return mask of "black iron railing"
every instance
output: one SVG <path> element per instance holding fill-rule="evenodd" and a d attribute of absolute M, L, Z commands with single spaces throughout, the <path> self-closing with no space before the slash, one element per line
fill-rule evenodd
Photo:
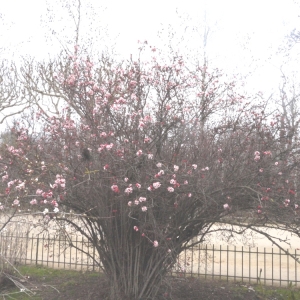
<path fill-rule="evenodd" d="M 199 244 L 199 245 L 183 252 L 179 257 L 171 273 L 172 275 L 181 276 L 194 276 L 212 279 L 221 279 L 248 282 L 260 282 L 264 284 L 277 285 L 286 285 L 291 282 L 297 285 L 300 281 L 299 268 L 300 254 L 298 250 L 287 250 L 288 254 L 281 250 L 276 248 L 257 248 L 230 246 L 214 246 Z M 65 235 L 53 237 L 46 235 L 33 236 L 27 235 L 14 235 L 3 232 L 0 235 L 0 254 L 12 263 L 19 264 L 26 264 L 43 265 L 53 268 L 57 268 L 100 271 L 101 267 L 99 258 L 95 249 L 91 243 L 82 237 L 73 236 L 72 238 Z"/>

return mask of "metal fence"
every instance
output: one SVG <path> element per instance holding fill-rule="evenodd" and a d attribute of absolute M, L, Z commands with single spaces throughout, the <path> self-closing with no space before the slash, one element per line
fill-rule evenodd
<path fill-rule="evenodd" d="M 286 285 L 292 282 L 297 285 L 300 281 L 299 267 L 300 255 L 299 251 L 295 250 L 288 252 L 297 259 L 296 260 L 279 249 L 275 248 L 265 248 L 261 249 L 257 248 L 229 246 L 200 245 L 184 252 L 180 255 L 171 274 L 178 276 L 193 276 L 211 279 L 216 279 L 235 280 L 246 282 L 260 282 L 264 284 L 277 285 Z M 93 245 L 83 238 L 75 237 L 70 240 L 65 236 L 53 237 L 45 236 L 14 235 L 2 233 L 0 235 L 0 252 L 1 256 L 16 264 L 28 264 L 41 265 L 56 268 L 100 271 L 99 258 Z"/>

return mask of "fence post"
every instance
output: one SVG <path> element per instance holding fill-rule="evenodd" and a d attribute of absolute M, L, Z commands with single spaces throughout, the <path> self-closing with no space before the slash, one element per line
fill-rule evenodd
<path fill-rule="evenodd" d="M 39 235 L 37 238 L 37 242 L 36 255 L 36 266 L 38 263 L 38 256 L 39 242 Z"/>

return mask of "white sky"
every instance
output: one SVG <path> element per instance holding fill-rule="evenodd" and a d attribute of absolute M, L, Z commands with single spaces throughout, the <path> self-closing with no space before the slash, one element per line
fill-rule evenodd
<path fill-rule="evenodd" d="M 282 65 L 286 74 L 298 69 L 295 64 L 300 45 L 292 50 L 289 59 L 285 58 L 283 53 L 278 53 L 279 46 L 283 46 L 284 38 L 292 29 L 296 28 L 300 29 L 300 1 L 286 0 L 195 0 L 191 1 L 167 0 L 154 0 L 150 1 L 138 0 L 81 0 L 83 8 L 81 36 L 85 37 L 89 35 L 93 38 L 94 48 L 100 48 L 115 41 L 117 51 L 126 58 L 137 50 L 137 40 L 146 40 L 151 44 L 161 48 L 168 43 L 169 26 L 171 26 L 175 36 L 173 44 L 183 36 L 185 40 L 179 44 L 180 51 L 185 52 L 198 51 L 198 56 L 203 55 L 203 41 L 202 37 L 205 27 L 210 29 L 206 51 L 212 65 L 217 66 L 229 73 L 238 72 L 244 75 L 252 73 L 247 79 L 248 85 L 256 89 L 269 91 L 273 87 L 277 88 L 279 81 L 279 69 Z M 3 24 L 0 33 L 0 48 L 2 57 L 11 57 L 13 52 L 15 56 L 24 55 L 30 55 L 39 59 L 47 56 L 47 52 L 53 52 L 59 48 L 58 43 L 52 45 L 46 42 L 45 38 L 53 29 L 63 42 L 67 39 L 72 37 L 74 26 L 68 15 L 67 10 L 62 8 L 60 4 L 73 1 L 19 0 L 0 0 L 1 13 L 3 18 Z M 47 8 L 54 11 L 53 19 L 50 23 Z M 162 31 L 162 39 L 157 36 L 157 31 Z M 93 5 L 93 9 L 85 9 L 87 4 Z"/>

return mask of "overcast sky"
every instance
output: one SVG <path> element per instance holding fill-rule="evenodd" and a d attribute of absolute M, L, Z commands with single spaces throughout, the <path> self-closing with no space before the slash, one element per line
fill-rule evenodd
<path fill-rule="evenodd" d="M 172 0 L 154 0 L 150 1 L 136 0 L 81 0 L 82 7 L 81 26 L 81 38 L 92 37 L 95 49 L 115 44 L 116 51 L 126 58 L 131 54 L 136 52 L 138 40 L 146 40 L 152 45 L 162 48 L 164 44 L 168 44 L 170 32 L 176 34 L 172 42 L 181 52 L 198 52 L 199 58 L 203 53 L 203 33 L 209 29 L 206 49 L 206 53 L 212 65 L 220 67 L 226 72 L 238 72 L 246 75 L 252 72 L 251 76 L 247 77 L 250 86 L 263 90 L 268 90 L 279 84 L 280 67 L 284 66 L 286 73 L 294 71 L 298 68 L 295 64 L 299 50 L 296 46 L 291 52 L 288 60 L 285 56 L 287 52 L 279 52 L 279 48 L 285 46 L 285 36 L 295 28 L 300 29 L 300 1 L 286 0 L 208 0 L 186 1 Z M 2 19 L 0 35 L 0 48 L 2 57 L 8 57 L 22 55 L 30 55 L 39 59 L 47 56 L 48 52 L 54 52 L 60 48 L 58 39 L 64 43 L 69 39 L 73 43 L 74 24 L 68 14 L 67 9 L 62 7 L 62 3 L 72 3 L 77 1 L 15 0 L 0 0 Z M 49 38 L 58 37 L 50 42 Z"/>

